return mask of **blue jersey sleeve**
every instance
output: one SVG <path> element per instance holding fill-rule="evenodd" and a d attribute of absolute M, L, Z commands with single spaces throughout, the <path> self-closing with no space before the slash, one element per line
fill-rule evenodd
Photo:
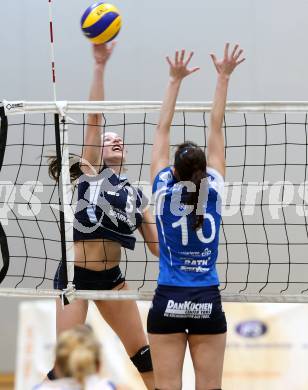
<path fill-rule="evenodd" d="M 224 188 L 224 179 L 222 175 L 216 170 L 214 168 L 208 167 L 207 168 L 207 173 L 210 179 L 209 182 L 209 186 L 215 190 L 218 194 L 221 199 L 223 194 Z"/>
<path fill-rule="evenodd" d="M 154 180 L 152 188 L 152 192 L 153 194 L 157 192 L 157 190 L 163 187 L 166 187 L 171 180 L 172 180 L 173 176 L 171 168 L 168 166 L 160 171 L 156 176 Z"/>

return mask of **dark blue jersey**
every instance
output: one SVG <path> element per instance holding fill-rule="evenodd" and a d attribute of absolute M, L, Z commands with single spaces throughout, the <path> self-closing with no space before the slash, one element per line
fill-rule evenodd
<path fill-rule="evenodd" d="M 223 178 L 216 170 L 208 168 L 207 177 L 202 184 L 207 194 L 207 200 L 200 206 L 204 217 L 203 225 L 197 230 L 193 230 L 194 215 L 191 209 L 192 205 L 185 205 L 184 198 L 188 196 L 188 191 L 184 184 L 176 180 L 171 168 L 167 167 L 157 174 L 153 184 L 153 193 L 155 194 L 156 216 L 160 249 L 160 269 L 158 283 L 160 285 L 195 287 L 218 285 L 219 281 L 215 266 L 218 254 L 218 245 L 221 216 L 221 193 L 223 189 Z"/>
<path fill-rule="evenodd" d="M 123 247 L 130 249 L 134 249 L 136 239 L 132 233 L 142 224 L 142 210 L 147 205 L 147 200 L 140 189 L 135 188 L 127 181 L 126 177 L 115 174 L 111 168 L 105 166 L 97 176 L 82 175 L 78 181 L 78 199 L 74 223 L 74 241 L 104 238 L 114 241 L 118 241 Z"/>

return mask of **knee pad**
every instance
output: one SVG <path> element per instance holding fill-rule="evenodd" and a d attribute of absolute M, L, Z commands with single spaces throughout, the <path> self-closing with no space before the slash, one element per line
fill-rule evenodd
<path fill-rule="evenodd" d="M 150 372 L 148 371 L 153 371 L 153 369 L 149 345 L 145 345 L 147 346 L 142 347 L 134 356 L 130 358 L 132 362 L 138 370 L 141 373 Z"/>
<path fill-rule="evenodd" d="M 47 373 L 47 378 L 52 381 L 53 380 L 54 380 L 58 379 L 55 374 L 55 372 L 54 368 Z"/>

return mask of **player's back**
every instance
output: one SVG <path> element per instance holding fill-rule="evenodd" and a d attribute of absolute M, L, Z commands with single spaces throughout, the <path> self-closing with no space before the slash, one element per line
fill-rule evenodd
<path fill-rule="evenodd" d="M 207 172 L 207 178 L 202 184 L 205 188 L 201 188 L 206 194 L 203 206 L 204 221 L 200 229 L 194 229 L 193 225 L 195 217 L 191 211 L 191 205 L 184 205 L 183 200 L 188 194 L 186 187 L 181 183 L 177 181 L 169 166 L 159 173 L 154 182 L 153 188 L 156 198 L 156 214 L 160 248 L 160 267 L 159 284 L 183 286 L 206 286 L 219 284 L 215 265 L 218 253 L 219 230 L 221 219 L 221 194 L 223 186 L 223 179 L 217 171 L 209 168 Z"/>

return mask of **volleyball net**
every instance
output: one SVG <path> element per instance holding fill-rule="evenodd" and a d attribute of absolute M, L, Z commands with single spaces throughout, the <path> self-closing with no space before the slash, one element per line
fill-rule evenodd
<path fill-rule="evenodd" d="M 104 113 L 103 130 L 117 132 L 123 139 L 127 154 L 123 167 L 131 184 L 142 187 L 147 197 L 151 199 L 150 170 L 151 150 L 160 107 L 160 102 L 4 102 L 1 108 L 0 157 L 0 247 L 0 296 L 47 297 L 59 297 L 59 291 L 53 289 L 53 279 L 60 260 L 66 261 L 68 288 L 72 288 L 74 272 L 74 254 L 72 229 L 77 197 L 76 185 L 71 183 L 69 175 L 69 154 L 82 155 L 88 113 Z M 307 120 L 308 102 L 230 102 L 227 106 L 224 124 L 227 173 L 223 198 L 222 219 L 217 267 L 220 277 L 223 301 L 286 302 L 308 302 L 308 184 L 307 180 L 308 138 Z M 155 288 L 158 274 L 158 261 L 147 248 L 142 237 L 136 232 L 136 249 L 132 251 L 122 248 L 121 270 L 130 287 L 130 291 L 72 291 L 73 295 L 80 298 L 97 299 L 151 299 Z M 175 150 L 176 145 L 186 140 L 194 141 L 206 150 L 210 108 L 210 103 L 193 103 L 178 103 L 171 130 L 171 150 Z M 58 184 L 48 176 L 48 157 L 56 155 L 61 177 Z"/>

